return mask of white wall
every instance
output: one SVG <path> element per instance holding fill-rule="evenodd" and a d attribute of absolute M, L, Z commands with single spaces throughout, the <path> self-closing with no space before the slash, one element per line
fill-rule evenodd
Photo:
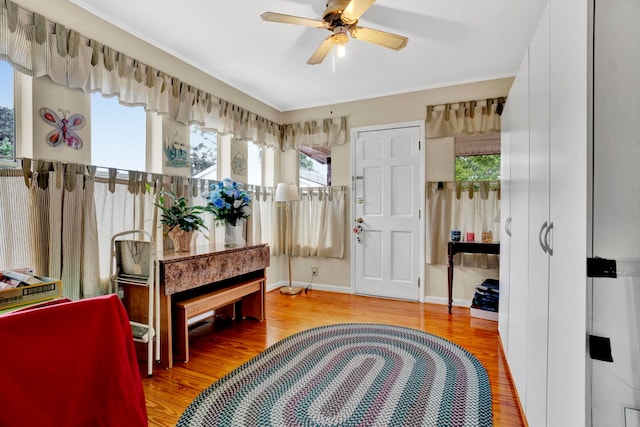
<path fill-rule="evenodd" d="M 72 90 L 56 84 L 47 77 L 33 78 L 32 115 L 33 126 L 32 155 L 34 159 L 43 159 L 57 161 L 65 161 L 71 158 L 76 162 L 82 164 L 90 164 L 91 156 L 91 129 L 90 96 L 79 90 Z M 76 131 L 83 141 L 83 147 L 77 150 L 69 146 L 63 141 L 58 145 L 54 147 L 45 142 L 47 135 L 56 129 L 41 118 L 39 112 L 41 107 L 46 107 L 57 113 L 61 120 L 64 116 L 63 111 L 68 111 L 67 116 L 78 113 L 84 115 L 87 122 L 85 127 Z"/>

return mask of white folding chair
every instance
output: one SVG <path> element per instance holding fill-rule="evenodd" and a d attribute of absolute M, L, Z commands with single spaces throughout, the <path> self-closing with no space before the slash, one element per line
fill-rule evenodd
<path fill-rule="evenodd" d="M 147 343 L 148 376 L 152 376 L 153 370 L 154 351 L 153 346 L 155 341 L 155 360 L 159 362 L 160 354 L 160 339 L 159 335 L 160 325 L 159 306 L 160 302 L 159 287 L 155 282 L 157 263 L 154 240 L 146 230 L 128 230 L 113 235 L 111 241 L 111 257 L 110 268 L 111 292 L 120 294 L 120 286 L 141 286 L 147 288 L 148 297 L 147 322 L 130 321 L 134 342 Z M 141 235 L 145 236 L 146 240 L 135 239 Z M 132 239 L 125 239 L 121 237 L 130 235 Z"/>

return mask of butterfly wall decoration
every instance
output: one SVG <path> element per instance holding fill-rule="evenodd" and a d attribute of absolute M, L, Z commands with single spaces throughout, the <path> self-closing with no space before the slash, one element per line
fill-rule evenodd
<path fill-rule="evenodd" d="M 62 118 L 53 110 L 43 106 L 39 111 L 41 118 L 47 123 L 55 128 L 46 136 L 46 140 L 49 145 L 53 147 L 59 146 L 63 141 L 70 147 L 78 150 L 82 148 L 83 142 L 81 138 L 75 131 L 83 128 L 86 124 L 86 120 L 84 116 L 80 114 L 74 114 L 67 117 L 70 111 L 68 110 L 57 109 L 62 114 Z"/>

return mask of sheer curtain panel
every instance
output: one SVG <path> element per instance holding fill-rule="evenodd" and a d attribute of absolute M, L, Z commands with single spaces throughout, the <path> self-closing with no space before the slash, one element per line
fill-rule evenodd
<path fill-rule="evenodd" d="M 499 202 L 500 188 L 498 183 L 491 186 L 486 181 L 480 184 L 455 182 L 457 183 L 444 183 L 443 189 L 439 189 L 437 183 L 427 183 L 426 192 L 427 196 L 426 237 L 426 263 L 431 264 L 448 264 L 447 244 L 450 240 L 450 233 L 452 229 L 461 230 L 463 238 L 466 232 L 474 232 L 476 241 L 480 241 L 482 232 L 491 231 L 493 235 L 493 241 L 499 241 L 500 201 Z M 456 262 L 469 267 L 492 268 L 498 268 L 498 259 L 497 255 L 475 254 L 464 254 L 456 257 Z"/>
<path fill-rule="evenodd" d="M 345 187 L 314 187 L 300 189 L 300 200 L 292 204 L 292 256 L 338 258 L 344 258 L 345 230 Z"/>

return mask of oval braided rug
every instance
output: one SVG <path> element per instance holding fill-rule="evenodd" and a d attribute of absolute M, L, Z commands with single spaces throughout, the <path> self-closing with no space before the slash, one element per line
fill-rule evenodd
<path fill-rule="evenodd" d="M 455 426 L 492 426 L 491 392 L 486 370 L 472 354 L 452 342 L 425 332 L 402 327 L 372 324 L 337 324 L 307 330 L 293 335 L 275 344 L 207 388 L 187 407 L 176 426 Z"/>

